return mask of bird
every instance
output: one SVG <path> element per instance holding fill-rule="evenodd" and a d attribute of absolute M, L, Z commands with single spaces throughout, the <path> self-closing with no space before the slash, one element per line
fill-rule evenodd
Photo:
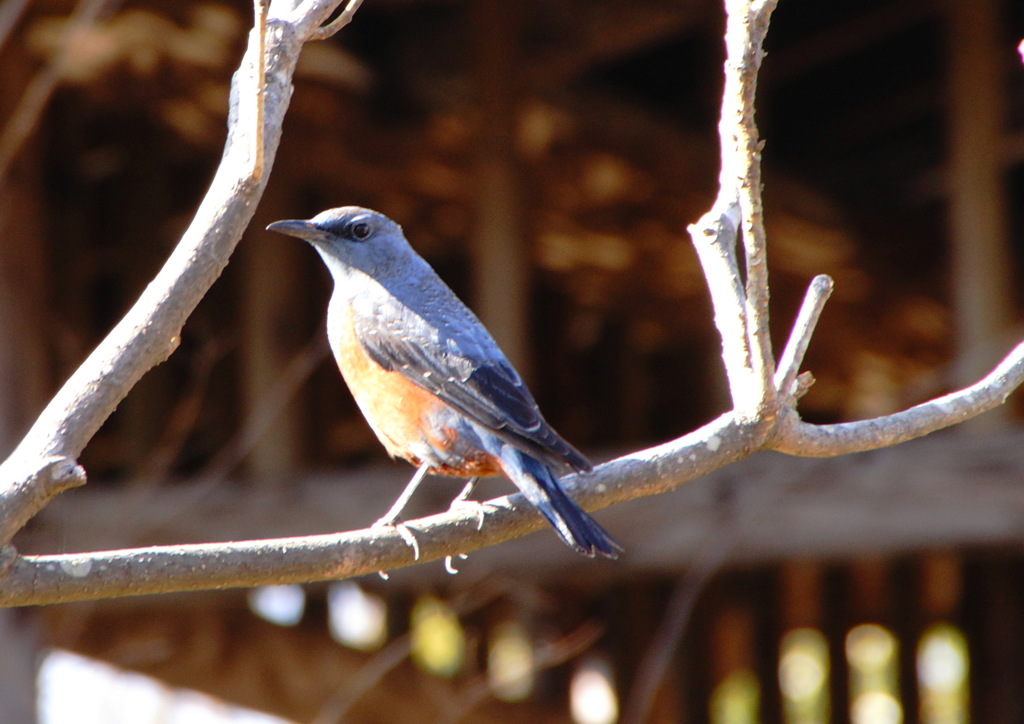
<path fill-rule="evenodd" d="M 399 225 L 382 213 L 353 205 L 326 210 L 309 219 L 292 219 L 273 222 L 266 229 L 307 241 L 319 254 L 335 282 L 328 305 L 327 336 L 333 355 L 360 411 L 390 456 L 408 461 L 418 469 L 395 504 L 375 525 L 393 526 L 418 485 L 428 473 L 469 479 L 464 498 L 477 478 L 503 474 L 546 519 L 565 543 L 584 556 L 616 559 L 623 547 L 569 497 L 559 481 L 560 474 L 592 472 L 593 464 L 545 421 L 532 394 L 482 323 L 411 246 Z"/>

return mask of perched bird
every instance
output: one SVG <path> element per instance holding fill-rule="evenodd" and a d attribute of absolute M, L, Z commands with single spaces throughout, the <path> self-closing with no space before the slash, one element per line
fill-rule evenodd
<path fill-rule="evenodd" d="M 405 459 L 419 468 L 404 492 L 378 524 L 394 525 L 404 505 L 426 473 L 472 478 L 503 473 L 547 519 L 565 542 L 583 555 L 615 558 L 622 547 L 564 492 L 555 473 L 590 472 L 592 464 L 544 420 L 532 395 L 483 325 L 408 243 L 399 225 L 380 213 L 360 207 L 343 207 L 325 211 L 308 220 L 283 220 L 271 224 L 266 228 L 310 242 L 326 264 L 336 284 L 328 308 L 328 338 L 339 368 L 365 418 L 390 455 Z"/>

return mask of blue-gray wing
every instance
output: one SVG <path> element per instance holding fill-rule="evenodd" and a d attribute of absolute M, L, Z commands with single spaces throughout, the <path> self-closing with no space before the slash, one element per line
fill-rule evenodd
<path fill-rule="evenodd" d="M 444 300 L 435 299 L 431 309 L 444 309 L 443 318 L 429 312 L 423 314 L 404 305 L 373 305 L 368 314 L 356 314 L 355 331 L 370 357 L 383 368 L 398 372 L 417 385 L 429 391 L 456 410 L 510 444 L 559 469 L 571 468 L 579 473 L 593 469 L 588 460 L 562 437 L 544 420 L 532 395 L 475 315 L 445 288 Z"/>

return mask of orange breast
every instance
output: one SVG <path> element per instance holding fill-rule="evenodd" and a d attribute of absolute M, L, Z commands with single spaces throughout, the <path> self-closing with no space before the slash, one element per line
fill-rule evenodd
<path fill-rule="evenodd" d="M 483 451 L 459 451 L 453 430 L 437 429 L 432 423 L 433 413 L 446 405 L 439 398 L 408 380 L 401 373 L 383 369 L 369 356 L 356 336 L 351 306 L 346 304 L 343 313 L 332 314 L 329 332 L 330 342 L 341 372 L 356 402 L 367 421 L 390 455 L 404 459 L 418 466 L 423 462 L 417 452 L 426 444 L 438 451 L 451 450 L 455 453 L 450 465 L 435 465 L 433 469 L 436 473 L 461 476 L 490 475 L 500 471 L 495 461 Z"/>

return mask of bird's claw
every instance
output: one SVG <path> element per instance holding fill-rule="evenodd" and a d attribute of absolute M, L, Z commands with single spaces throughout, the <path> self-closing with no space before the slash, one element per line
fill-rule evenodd
<path fill-rule="evenodd" d="M 470 510 L 475 513 L 477 520 L 477 530 L 481 531 L 484 523 L 486 503 L 467 499 L 460 496 L 453 500 L 449 508 L 449 512 L 455 512 L 461 510 Z"/>
<path fill-rule="evenodd" d="M 407 525 L 400 521 L 389 519 L 385 517 L 375 522 L 370 529 L 377 529 L 388 528 L 393 529 L 412 550 L 414 557 L 414 561 L 418 561 L 420 557 L 420 550 L 418 542 L 414 535 Z"/>
<path fill-rule="evenodd" d="M 457 558 L 461 560 L 466 560 L 469 554 L 461 553 L 456 556 L 446 556 L 444 565 L 447 572 L 452 575 L 456 575 L 460 572 L 454 567 L 454 558 Z"/>
<path fill-rule="evenodd" d="M 484 509 L 487 504 L 468 499 L 479 479 L 475 477 L 470 479 L 462 490 L 453 500 L 449 507 L 449 512 L 454 512 L 460 509 L 471 509 L 476 513 L 477 521 L 477 531 L 482 530 L 485 514 Z"/>

